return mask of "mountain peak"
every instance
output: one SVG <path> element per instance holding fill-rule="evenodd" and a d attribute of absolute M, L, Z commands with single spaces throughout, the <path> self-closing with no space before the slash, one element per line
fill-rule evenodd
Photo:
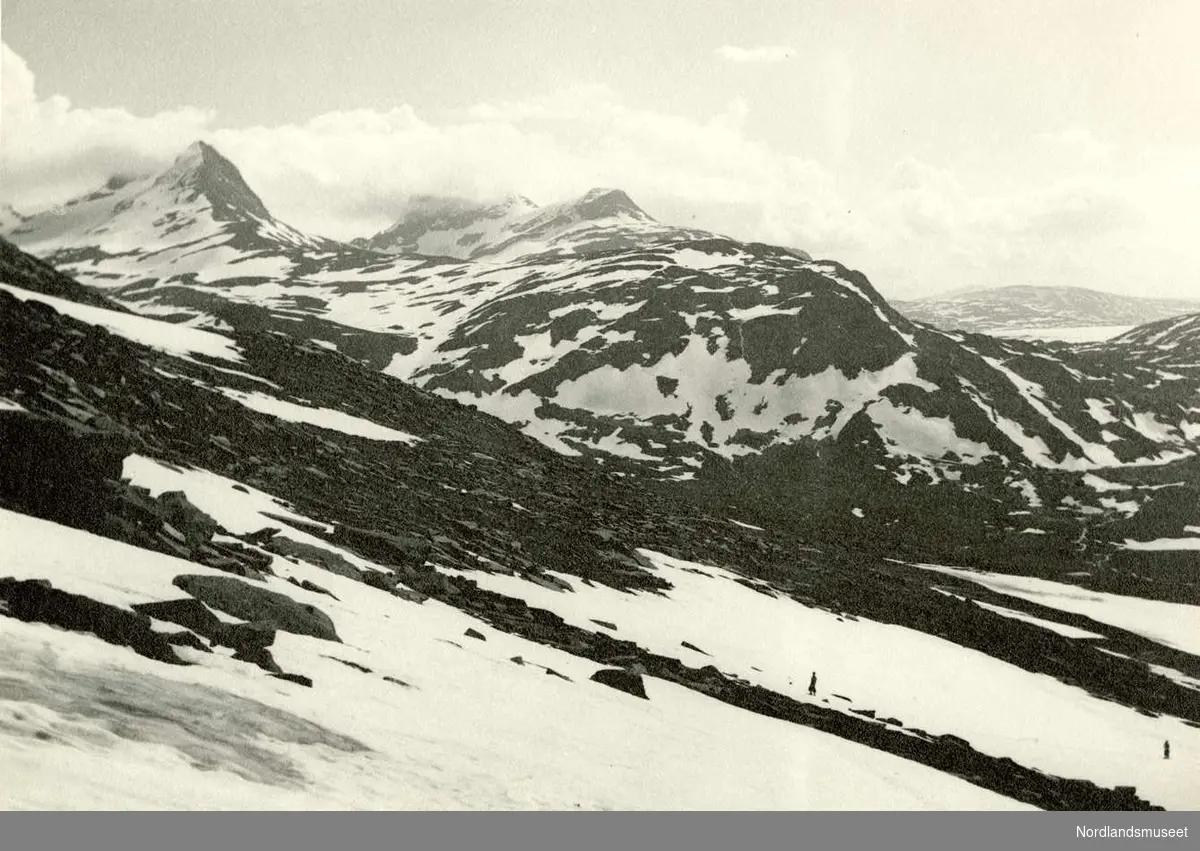
<path fill-rule="evenodd" d="M 203 141 L 197 140 L 191 144 L 175 158 L 168 173 L 175 173 L 186 174 L 202 168 L 207 164 L 212 163 L 229 162 L 215 148 Z"/>
<path fill-rule="evenodd" d="M 214 219 L 227 221 L 244 219 L 248 216 L 257 219 L 270 219 L 270 214 L 262 201 L 247 184 L 237 167 L 215 148 L 199 139 L 177 157 L 172 166 L 157 179 L 156 183 L 178 193 L 179 200 L 192 201 L 202 196 L 211 203 Z"/>
<path fill-rule="evenodd" d="M 214 147 L 202 140 L 196 140 L 188 146 L 178 159 L 187 158 L 202 158 L 209 152 L 218 153 Z"/>
<path fill-rule="evenodd" d="M 571 206 L 580 213 L 581 217 L 588 219 L 595 219 L 621 215 L 625 215 L 646 220 L 653 219 L 643 210 L 622 190 L 614 188 L 592 188 Z"/>
<path fill-rule="evenodd" d="M 585 202 L 609 196 L 616 196 L 632 203 L 628 195 L 624 191 L 617 188 L 605 187 L 593 187 L 582 196 L 581 201 Z"/>
<path fill-rule="evenodd" d="M 526 196 L 517 193 L 513 193 L 505 196 L 499 205 L 506 208 L 520 207 L 521 208 L 535 209 L 538 205 Z"/>

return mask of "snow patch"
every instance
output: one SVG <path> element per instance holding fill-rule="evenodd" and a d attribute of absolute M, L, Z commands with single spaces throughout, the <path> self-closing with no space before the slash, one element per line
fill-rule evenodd
<path fill-rule="evenodd" d="M 929 564 L 916 564 L 919 567 L 969 580 L 997 592 L 1017 597 L 1114 626 L 1195 655 L 1200 655 L 1200 606 L 1164 602 L 1089 590 L 1078 586 L 1030 577 L 1014 576 Z M 1196 548 L 1200 549 L 1199 539 Z"/>
<path fill-rule="evenodd" d="M 229 361 L 241 362 L 243 358 L 232 340 L 216 333 L 165 322 L 133 314 L 126 314 L 29 291 L 1 283 L 0 288 L 25 301 L 35 301 L 46 304 L 61 314 L 88 324 L 99 326 L 121 337 L 172 355 L 183 356 L 197 354 Z"/>
<path fill-rule="evenodd" d="M 219 386 L 217 390 L 226 396 L 253 410 L 271 415 L 290 422 L 309 424 L 325 429 L 374 440 L 399 442 L 410 444 L 423 440 L 413 435 L 377 424 L 365 419 L 327 408 L 308 407 L 257 392 L 247 392 Z"/>

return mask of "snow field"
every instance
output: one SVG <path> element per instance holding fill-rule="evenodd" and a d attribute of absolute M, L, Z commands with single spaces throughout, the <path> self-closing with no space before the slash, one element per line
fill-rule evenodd
<path fill-rule="evenodd" d="M 470 574 L 482 587 L 526 600 L 530 605 L 551 610 L 575 626 L 601 631 L 594 618 L 617 625 L 616 636 L 698 668 L 706 664 L 805 702 L 809 675 L 815 669 L 819 678 L 817 702 L 838 709 L 868 709 L 935 734 L 950 733 L 967 739 L 976 749 L 1060 776 L 1083 777 L 1104 786 L 1134 785 L 1151 800 L 1169 808 L 1200 807 L 1200 788 L 1175 766 L 1153 759 L 1167 737 L 1179 751 L 1200 752 L 1200 731 L 1172 717 L 1150 718 L 1117 704 L 1092 698 L 1084 691 L 939 638 L 901 627 L 847 618 L 782 597 L 769 597 L 736 583 L 727 571 L 644 551 L 674 588 L 665 595 L 626 593 L 599 585 L 587 586 L 567 575 L 556 575 L 571 584 L 575 592 L 555 592 L 513 576 Z M 701 653 L 681 647 L 684 640 L 705 652 Z"/>
<path fill-rule="evenodd" d="M 322 607 L 337 624 L 344 646 L 280 632 L 271 651 L 284 670 L 308 674 L 316 685 L 311 689 L 274 679 L 223 654 L 183 650 L 193 667 L 165 666 L 86 636 L 0 618 L 0 766 L 16 783 L 0 784 L 0 801 L 6 808 L 533 809 L 1029 809 L 934 770 L 801 727 L 752 715 L 671 684 L 649 679 L 647 702 L 587 681 L 595 664 L 507 635 L 432 600 L 418 606 L 317 568 L 278 561 L 279 572 L 319 581 L 341 599 L 309 594 L 275 577 L 268 587 Z M 178 572 L 207 572 L 199 566 L 9 512 L 0 512 L 5 540 L 29 541 L 16 560 L 3 555 L 5 575 L 15 566 L 76 593 L 108 589 L 109 601 L 182 597 L 169 581 Z M 462 636 L 469 625 L 486 634 L 486 643 Z M 369 675 L 325 656 L 369 666 Z M 548 665 L 574 682 L 547 675 L 539 665 Z M 32 542 L 55 540 L 54 556 Z"/>

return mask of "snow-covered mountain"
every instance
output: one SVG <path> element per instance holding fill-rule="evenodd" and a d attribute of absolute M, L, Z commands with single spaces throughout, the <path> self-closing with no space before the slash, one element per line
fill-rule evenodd
<path fill-rule="evenodd" d="M 1134 326 L 1200 310 L 1200 300 L 1131 297 L 1076 287 L 1018 285 L 986 289 L 970 289 L 908 301 L 895 301 L 894 306 L 909 318 L 943 329 L 1008 336 L 1076 341 L 1100 340 L 1116 336 Z"/>
<path fill-rule="evenodd" d="M 337 242 L 305 234 L 273 217 L 233 164 L 209 144 L 197 141 L 179 156 L 168 170 L 153 176 L 116 176 L 100 189 L 52 209 L 26 217 L 6 232 L 12 239 L 35 254 L 60 262 L 107 263 L 132 275 L 153 270 L 160 275 L 167 269 L 183 274 L 212 266 L 220 257 L 229 262 L 249 259 L 260 253 L 295 251 L 330 252 L 346 248 Z"/>
<path fill-rule="evenodd" d="M 589 254 L 644 247 L 670 240 L 713 237 L 710 233 L 661 224 L 645 212 L 622 189 L 594 188 L 577 199 L 544 207 L 515 222 L 495 239 L 492 245 L 479 253 L 511 258 L 525 254 L 553 253 L 558 255 Z"/>
<path fill-rule="evenodd" d="M 873 555 L 865 540 L 809 538 L 789 523 L 765 524 L 684 488 L 554 452 L 492 416 L 418 388 L 297 335 L 242 324 L 219 332 L 121 311 L 33 258 L 6 247 L 0 258 L 0 620 L 0 765 L 21 784 L 0 784 L 2 807 L 192 808 L 1117 809 L 1196 808 L 1191 762 L 1158 758 L 1164 739 L 1182 756 L 1200 747 L 1200 647 L 1195 590 L 1155 575 L 1168 599 L 1146 600 L 1099 589 L 1106 568 L 1042 579 L 969 571 Z M 838 302 L 875 304 L 868 290 Z"/>
<path fill-rule="evenodd" d="M 499 235 L 508 232 L 514 222 L 519 221 L 537 210 L 537 205 L 525 197 L 514 195 L 492 204 L 482 204 L 459 198 L 444 196 L 418 195 L 411 198 L 396 223 L 372 237 L 353 240 L 354 245 L 389 254 L 417 254 L 465 259 L 482 252 L 494 245 Z"/>
<path fill-rule="evenodd" d="M 515 257 L 527 254 L 584 254 L 645 246 L 671 239 L 712 237 L 708 232 L 677 228 L 658 223 L 619 189 L 592 189 L 576 200 L 540 207 L 522 196 L 512 196 L 497 204 L 485 205 L 448 197 L 416 196 L 396 224 L 368 239 L 355 240 L 356 245 L 391 254 L 418 254 L 466 259 L 492 256 Z"/>

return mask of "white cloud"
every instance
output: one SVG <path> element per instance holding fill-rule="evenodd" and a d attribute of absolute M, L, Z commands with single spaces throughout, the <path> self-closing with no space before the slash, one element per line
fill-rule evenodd
<path fill-rule="evenodd" d="M 716 50 L 717 54 L 724 59 L 737 63 L 776 63 L 785 61 L 795 56 L 795 51 L 790 47 L 782 45 L 747 47 L 743 47 L 731 45 L 723 45 Z"/>
<path fill-rule="evenodd" d="M 630 107 L 612 90 L 590 86 L 517 101 L 478 104 L 441 123 L 428 122 L 407 107 L 385 112 L 330 113 L 298 125 L 215 131 L 211 140 L 243 168 L 245 175 L 277 213 L 295 224 L 339 236 L 357 235 L 385 224 L 410 193 L 448 193 L 484 198 L 517 191 L 544 203 L 577 195 L 594 186 L 621 186 L 652 213 L 680 209 L 703 212 L 700 226 L 752 236 L 764 220 L 788 223 L 770 228 L 775 237 L 800 245 L 824 226 L 822 208 L 834 191 L 832 177 L 815 163 L 773 152 L 743 134 L 749 107 L 745 99 L 736 99 L 703 121 Z"/>
<path fill-rule="evenodd" d="M 114 173 L 142 173 L 167 165 L 176 153 L 205 132 L 214 117 L 211 111 L 185 107 L 142 118 L 120 108 L 80 109 L 73 107 L 67 98 L 55 95 L 40 100 L 35 90 L 35 76 L 21 58 L 6 45 L 0 45 L 0 156 L 3 193 L 26 207 L 36 207 L 95 188 Z"/>
<path fill-rule="evenodd" d="M 958 286 L 999 286 L 1011 284 L 1074 285 L 1142 294 L 1180 294 L 1179 241 L 1154 222 L 1164 209 L 1183 209 L 1184 192 L 1120 170 L 1100 174 L 1088 168 L 1060 171 L 1052 182 L 1033 176 L 1026 180 L 967 178 L 960 173 L 907 158 L 867 197 L 864 212 L 865 226 L 858 238 L 840 247 L 845 261 L 860 264 L 882 283 L 881 290 L 900 298 Z"/>
<path fill-rule="evenodd" d="M 297 226 L 336 237 L 358 236 L 386 226 L 411 193 L 441 193 L 486 198 L 517 191 L 545 203 L 577 195 L 594 186 L 619 186 L 664 220 L 674 210 L 691 224 L 745 237 L 766 238 L 800 246 L 831 229 L 825 209 L 840 206 L 832 176 L 814 162 L 777 153 L 744 135 L 750 104 L 738 97 L 706 118 L 697 119 L 629 106 L 616 92 L 601 86 L 576 87 L 522 100 L 476 104 L 440 122 L 430 122 L 406 104 L 386 111 L 364 109 L 326 113 L 296 124 L 221 129 L 213 113 L 188 108 L 140 118 L 120 109 L 79 109 L 60 97 L 38 98 L 26 63 L 5 47 L 4 108 L 3 198 L 24 212 L 95 189 L 116 172 L 145 172 L 165 165 L 195 138 L 206 138 L 232 159 L 275 214 Z"/>
<path fill-rule="evenodd" d="M 1078 170 L 1103 171 L 1113 166 L 1117 152 L 1117 146 L 1101 140 L 1088 130 L 1077 126 L 1073 126 L 1060 131 L 1039 134 L 1037 140 L 1043 144 L 1046 153 L 1051 159 L 1053 165 Z"/>
<path fill-rule="evenodd" d="M 597 186 L 620 186 L 652 214 L 666 221 L 749 239 L 795 246 L 864 270 L 884 295 L 904 296 L 970 285 L 1065 283 L 1144 293 L 1176 291 L 1200 260 L 1200 248 L 1192 237 L 1200 172 L 1197 160 L 1137 164 L 1083 127 L 1031 137 L 1029 169 L 946 168 L 905 156 L 882 180 L 850 182 L 819 162 L 766 145 L 749 135 L 752 101 L 740 97 L 700 118 L 635 107 L 608 87 L 582 86 L 522 99 L 475 104 L 434 122 L 405 104 L 388 110 L 340 110 L 288 125 L 222 128 L 213 112 L 187 107 L 139 117 L 121 109 L 80 109 L 59 96 L 38 96 L 30 68 L 7 47 L 3 48 L 0 199 L 25 212 L 92 190 L 118 172 L 144 172 L 163 166 L 195 138 L 206 138 L 232 159 L 275 214 L 300 228 L 345 239 L 384 228 L 412 193 L 456 194 L 483 199 L 518 191 L 542 203 L 563 199 Z"/>

